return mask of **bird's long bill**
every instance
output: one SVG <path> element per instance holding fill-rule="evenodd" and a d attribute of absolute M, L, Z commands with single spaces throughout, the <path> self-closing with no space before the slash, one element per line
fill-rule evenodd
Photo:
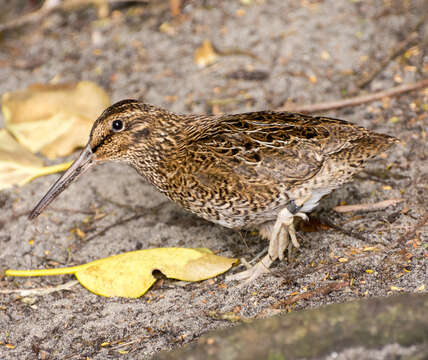
<path fill-rule="evenodd" d="M 87 170 L 94 162 L 94 158 L 92 150 L 89 145 L 89 143 L 81 153 L 78 159 L 74 161 L 72 165 L 67 170 L 54 184 L 39 202 L 36 206 L 31 212 L 29 216 L 30 220 L 35 218 L 40 215 L 43 210 L 63 191 L 68 187 L 71 182 L 75 180 L 78 176 Z"/>

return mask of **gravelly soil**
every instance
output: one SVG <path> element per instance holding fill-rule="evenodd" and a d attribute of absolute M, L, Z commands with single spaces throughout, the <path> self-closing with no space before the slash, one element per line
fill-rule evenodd
<path fill-rule="evenodd" d="M 235 1 L 186 1 L 181 18 L 173 18 L 166 2 L 149 2 L 128 7 L 115 5 L 110 16 L 100 20 L 94 7 L 50 14 L 38 24 L 3 33 L 0 42 L 0 93 L 20 89 L 35 82 L 92 80 L 103 86 L 115 101 L 125 98 L 139 98 L 178 112 L 236 112 L 277 108 L 286 102 L 309 103 L 339 99 L 348 91 L 354 91 L 357 82 L 409 34 L 427 8 L 425 1 L 313 1 L 253 0 L 249 6 Z M 428 192 L 427 102 L 428 92 L 422 90 L 396 98 L 329 113 L 375 130 L 399 137 L 405 144 L 374 161 L 356 181 L 336 191 L 323 201 L 313 218 L 331 222 L 341 228 L 299 233 L 302 245 L 292 261 L 275 265 L 271 272 L 246 289 L 224 281 L 224 277 L 184 286 L 172 281 L 163 281 L 142 298 L 133 300 L 100 298 L 79 286 L 42 296 L 21 297 L 16 294 L 0 294 L 0 359 L 145 358 L 161 350 L 172 349 L 192 341 L 209 330 L 234 325 L 221 314 L 233 312 L 236 318 L 267 317 L 280 312 L 318 307 L 324 304 L 344 302 L 361 297 L 388 296 L 399 290 L 413 293 L 427 290 L 427 226 L 420 225 L 427 216 Z M 208 247 L 226 256 L 251 258 L 267 246 L 256 235 L 238 233 L 204 221 L 168 202 L 157 212 L 147 211 L 139 219 L 114 226 L 100 236 L 91 237 L 103 229 L 133 215 L 137 206 L 149 209 L 166 200 L 131 169 L 121 164 L 105 164 L 90 171 L 67 191 L 34 223 L 28 221 L 25 215 L 58 176 L 53 175 L 38 179 L 27 186 L 0 192 L 0 268 L 38 268 L 53 265 L 79 264 L 110 255 L 142 248 L 168 246 Z M 374 91 L 427 77 L 428 61 L 427 46 L 428 28 L 426 24 L 419 27 L 418 47 L 390 62 L 364 91 Z M 399 205 L 377 212 L 339 215 L 330 208 L 345 201 L 351 205 L 400 197 L 406 200 Z M 351 281 L 352 285 L 320 296 L 315 295 L 284 309 L 274 306 L 291 294 L 315 290 L 334 281 Z M 44 288 L 67 282 L 72 278 L 17 279 L 1 277 L 0 290 L 20 288 Z M 212 67 L 197 68 L 192 55 L 207 37 L 223 55 Z M 10 20 L 32 9 L 24 0 L 13 3 L 0 1 L 4 13 L 0 21 Z M 228 74 L 242 69 L 266 71 L 269 77 L 259 81 L 229 79 Z M 88 213 L 98 208 L 109 215 L 99 220 L 87 222 Z M 83 240 L 69 230 L 78 227 L 88 234 Z M 227 99 L 214 107 L 211 100 Z M 376 247 L 375 251 L 361 251 L 365 246 Z"/>

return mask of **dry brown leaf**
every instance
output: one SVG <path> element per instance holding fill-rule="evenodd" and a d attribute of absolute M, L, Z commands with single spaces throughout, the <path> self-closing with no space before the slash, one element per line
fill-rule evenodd
<path fill-rule="evenodd" d="M 211 40 L 205 39 L 200 47 L 195 51 L 194 58 L 195 63 L 200 67 L 205 67 L 210 65 L 214 63 L 217 59 L 217 55 L 210 41 Z"/>
<path fill-rule="evenodd" d="M 170 6 L 171 14 L 175 17 L 180 15 L 181 13 L 182 0 L 170 0 Z"/>
<path fill-rule="evenodd" d="M 66 170 L 71 163 L 66 163 L 47 167 L 43 166 L 43 161 L 35 156 L 28 150 L 18 143 L 16 141 L 6 130 L 0 128 L 0 190 L 16 185 L 22 185 L 30 181 L 39 176 L 46 175 L 52 173 Z"/>
<path fill-rule="evenodd" d="M 2 109 L 7 129 L 15 136 L 20 143 L 34 153 L 39 151 L 44 155 L 52 159 L 58 157 L 69 155 L 75 148 L 82 147 L 86 144 L 89 133 L 94 121 L 110 103 L 110 99 L 104 90 L 92 82 L 84 81 L 77 83 L 56 85 L 48 84 L 35 84 L 24 90 L 4 94 L 2 98 Z"/>

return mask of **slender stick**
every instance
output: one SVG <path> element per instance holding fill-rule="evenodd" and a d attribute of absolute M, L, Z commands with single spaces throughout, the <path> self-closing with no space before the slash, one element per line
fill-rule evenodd
<path fill-rule="evenodd" d="M 374 203 L 367 203 L 351 205 L 343 205 L 334 207 L 333 210 L 337 212 L 342 213 L 361 211 L 375 211 L 382 210 L 390 206 L 394 206 L 399 203 L 400 203 L 406 200 L 404 199 L 388 199 L 390 200 L 385 200 L 380 202 Z"/>
<path fill-rule="evenodd" d="M 377 64 L 372 71 L 362 78 L 357 84 L 357 88 L 363 88 L 367 86 L 389 63 L 405 51 L 417 40 L 418 36 L 417 32 L 412 32 L 406 39 L 396 45 L 396 47 L 390 52 L 388 56 L 387 56 Z M 358 91 L 358 89 L 355 90 Z"/>
<path fill-rule="evenodd" d="M 316 296 L 327 296 L 330 292 L 338 290 L 345 287 L 349 287 L 349 282 L 337 281 L 338 282 L 333 282 L 324 286 L 322 286 L 312 291 L 308 291 L 294 296 L 290 296 L 285 299 L 279 301 L 270 307 L 274 309 L 283 308 L 289 305 L 291 305 L 301 300 L 309 299 Z"/>
<path fill-rule="evenodd" d="M 77 280 L 73 280 L 63 284 L 61 284 L 57 286 L 53 287 L 42 288 L 28 289 L 5 289 L 0 290 L 0 294 L 18 294 L 18 295 L 23 297 L 32 296 L 41 296 L 49 294 L 55 292 L 63 290 L 69 290 L 79 282 Z"/>
<path fill-rule="evenodd" d="M 280 107 L 278 111 L 287 111 L 307 113 L 319 112 L 347 107 L 355 106 L 376 101 L 388 97 L 398 96 L 408 92 L 414 91 L 428 87 L 428 78 L 415 83 L 401 85 L 390 89 L 368 94 L 330 102 L 326 102 L 309 105 L 291 105 Z"/>
<path fill-rule="evenodd" d="M 28 24 L 40 22 L 43 18 L 55 11 L 64 10 L 74 5 L 77 6 L 90 6 L 95 4 L 95 2 L 90 0 L 71 1 L 55 0 L 46 0 L 42 7 L 30 13 L 4 23 L 0 25 L 0 33 L 6 30 L 11 30 Z M 142 2 L 146 2 L 146 0 L 106 0 L 107 3 L 121 3 Z"/>

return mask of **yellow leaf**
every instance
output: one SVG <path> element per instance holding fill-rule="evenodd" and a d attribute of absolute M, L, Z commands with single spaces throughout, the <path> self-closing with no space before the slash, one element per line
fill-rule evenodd
<path fill-rule="evenodd" d="M 86 145 L 89 133 L 95 120 L 110 103 L 109 97 L 102 88 L 91 82 L 84 81 L 77 83 L 57 85 L 47 84 L 35 84 L 24 90 L 2 94 L 2 109 L 7 129 L 13 134 L 20 143 L 34 153 L 39 151 L 46 156 L 52 159 L 58 157 L 69 155 L 75 148 Z"/>
<path fill-rule="evenodd" d="M 171 23 L 165 22 L 161 24 L 159 28 L 160 31 L 169 35 L 175 35 L 176 33 L 176 31 L 174 27 L 169 24 Z"/>
<path fill-rule="evenodd" d="M 419 291 L 423 291 L 425 289 L 425 285 L 423 283 L 420 287 L 419 286 L 417 290 Z"/>
<path fill-rule="evenodd" d="M 29 151 L 16 142 L 14 138 L 4 129 L 0 129 L 0 190 L 16 185 L 24 185 L 37 177 L 65 170 L 71 165 L 71 162 L 47 167 L 43 166 L 43 161 L 35 156 Z"/>
<path fill-rule="evenodd" d="M 6 270 L 5 275 L 10 276 L 42 276 L 68 274 L 74 274 L 81 284 L 89 290 L 96 294 L 108 297 L 115 296 L 133 298 L 143 295 L 157 280 L 151 273 L 155 270 L 159 270 L 167 277 L 187 281 L 200 281 L 214 277 L 230 269 L 232 265 L 236 263 L 237 259 L 223 257 L 215 255 L 208 249 L 172 248 L 156 248 L 129 252 L 94 261 L 89 263 L 73 267 L 66 268 L 31 270 Z"/>
<path fill-rule="evenodd" d="M 390 290 L 395 291 L 403 291 L 403 288 L 402 288 L 395 286 L 390 286 Z"/>
<path fill-rule="evenodd" d="M 203 42 L 202 46 L 200 47 L 195 51 L 194 58 L 195 63 L 200 67 L 205 67 L 214 63 L 217 59 L 217 55 L 214 50 L 210 40 L 206 39 Z"/>

